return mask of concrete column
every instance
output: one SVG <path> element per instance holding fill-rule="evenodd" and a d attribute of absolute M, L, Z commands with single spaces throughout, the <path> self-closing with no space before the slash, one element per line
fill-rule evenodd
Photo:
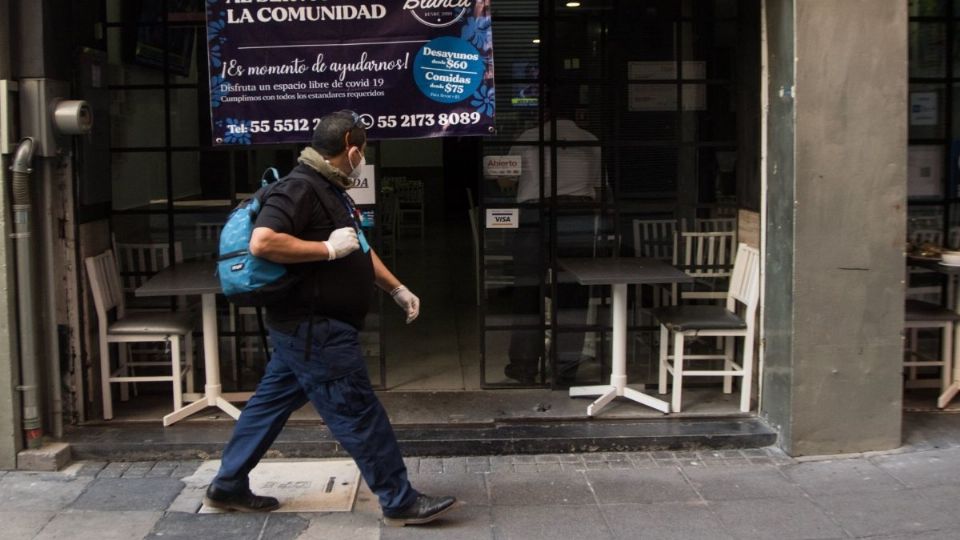
<path fill-rule="evenodd" d="M 11 229 L 7 191 L 10 161 L 7 156 L 0 155 L 0 470 L 15 468 L 17 452 L 22 448 L 21 413 L 19 393 L 16 389 L 20 379 L 17 349 L 17 328 L 14 314 L 16 296 L 12 277 L 13 261 L 13 252 L 10 246 L 9 234 Z M 11 79 L 11 45 L 10 11 L 9 0 L 0 0 L 0 79 Z M 0 116 L 6 114 L 0 111 Z"/>
<path fill-rule="evenodd" d="M 907 2 L 900 0 L 766 0 L 769 70 L 766 268 L 764 328 L 766 345 L 761 412 L 782 431 L 781 445 L 792 455 L 829 454 L 888 449 L 899 446 L 901 434 L 901 371 L 907 142 Z"/>

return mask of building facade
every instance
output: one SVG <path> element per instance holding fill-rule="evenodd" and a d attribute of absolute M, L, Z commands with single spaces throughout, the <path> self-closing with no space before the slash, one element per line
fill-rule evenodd
<path fill-rule="evenodd" d="M 418 291 L 428 291 L 441 317 L 431 350 L 419 350 L 381 301 L 365 328 L 364 346 L 374 381 L 387 390 L 408 386 L 416 373 L 439 371 L 422 358 L 475 357 L 456 387 L 489 391 L 599 383 L 610 374 L 610 290 L 565 287 L 556 258 L 634 256 L 641 253 L 641 222 L 670 221 L 692 228 L 709 220 L 735 218 L 738 239 L 761 248 L 763 278 L 755 412 L 781 432 L 781 446 L 794 455 L 880 450 L 899 446 L 904 278 L 903 241 L 907 213 L 908 55 L 911 109 L 933 105 L 934 126 L 910 121 L 910 147 L 937 147 L 948 171 L 952 123 L 953 50 L 948 44 L 930 59 L 938 31 L 953 44 L 955 7 L 947 1 L 876 0 L 491 0 L 496 71 L 497 132 L 489 137 L 374 142 L 366 158 L 377 166 L 378 200 L 368 210 L 385 221 L 387 195 L 419 182 L 419 214 L 397 216 L 395 231 L 377 228 L 377 248 Z M 256 187 L 264 167 L 291 168 L 298 146 L 212 147 L 202 0 L 79 0 L 71 2 L 0 0 L 0 111 L 4 131 L 0 282 L 7 309 L 0 314 L 0 467 L 11 467 L 26 440 L 23 386 L 36 386 L 39 420 L 48 435 L 99 417 L 97 334 L 82 259 L 123 244 L 166 245 L 172 258 L 210 258 L 217 242 L 203 233 Z M 263 365 L 250 317 L 224 303 L 220 307 L 223 370 L 237 390 L 251 390 Z M 38 138 L 29 175 L 33 247 L 20 252 L 9 170 L 20 138 Z M 76 136 L 50 133 L 45 106 L 54 98 L 87 100 L 93 112 L 93 132 Z M 629 323 L 631 381 L 654 376 L 650 323 L 638 311 Z M 497 155 L 523 158 L 519 185 L 485 172 L 484 161 Z M 517 211 L 517 229 L 487 228 L 484 218 L 493 211 Z M 535 369 L 519 374 L 510 368 L 524 339 Z M 28 253 L 36 269 L 30 282 L 16 272 L 19 253 Z M 146 275 L 145 269 L 120 265 L 131 289 Z M 952 198 L 943 191 L 941 229 L 951 223 Z M 578 367 L 569 381 L 559 377 L 570 353 Z M 33 309 L 22 310 L 25 288 L 35 291 Z M 141 307 L 177 310 L 180 299 Z M 36 331 L 23 337 L 23 317 L 34 318 Z M 562 198 L 571 182 L 587 190 Z M 910 200 L 911 216 L 929 202 Z M 650 300 L 640 291 L 630 305 Z M 36 370 L 36 384 L 23 383 Z"/>

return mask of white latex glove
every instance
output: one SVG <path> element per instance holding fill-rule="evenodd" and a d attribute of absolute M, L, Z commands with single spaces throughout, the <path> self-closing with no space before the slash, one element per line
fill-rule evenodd
<path fill-rule="evenodd" d="M 345 257 L 360 247 L 356 230 L 352 227 L 343 227 L 332 232 L 328 240 L 324 242 L 328 251 L 328 260 L 332 260 Z"/>
<path fill-rule="evenodd" d="M 407 316 L 406 323 L 408 324 L 414 321 L 419 316 L 420 302 L 419 298 L 410 291 L 405 286 L 401 285 L 390 293 L 395 302 L 405 311 Z"/>

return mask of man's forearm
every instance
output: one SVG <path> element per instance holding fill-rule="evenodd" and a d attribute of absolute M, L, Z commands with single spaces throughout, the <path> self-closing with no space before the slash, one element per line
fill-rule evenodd
<path fill-rule="evenodd" d="M 400 281 L 392 274 L 375 252 L 375 251 L 371 249 L 371 256 L 374 268 L 375 278 L 375 282 L 378 287 L 388 293 L 392 291 L 401 285 Z"/>
<path fill-rule="evenodd" d="M 281 264 L 286 264 L 321 261 L 326 261 L 329 257 L 329 253 L 325 244 L 321 242 L 303 240 L 285 233 L 279 233 L 269 229 L 260 227 L 254 230 L 250 243 L 251 253 L 256 256 Z"/>

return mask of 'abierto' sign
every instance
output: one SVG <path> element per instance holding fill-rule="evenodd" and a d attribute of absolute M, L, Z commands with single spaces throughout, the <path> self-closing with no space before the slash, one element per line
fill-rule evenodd
<path fill-rule="evenodd" d="M 520 176 L 522 168 L 521 165 L 521 156 L 503 155 L 504 156 L 492 155 L 484 157 L 484 175 L 489 178 L 496 177 L 515 177 Z"/>
<path fill-rule="evenodd" d="M 309 141 L 313 130 L 323 115 L 342 109 L 354 110 L 373 139 L 487 135 L 494 132 L 495 101 L 490 0 L 220 0 L 206 0 L 210 96 L 213 143 L 217 145 L 265 144 Z"/>

